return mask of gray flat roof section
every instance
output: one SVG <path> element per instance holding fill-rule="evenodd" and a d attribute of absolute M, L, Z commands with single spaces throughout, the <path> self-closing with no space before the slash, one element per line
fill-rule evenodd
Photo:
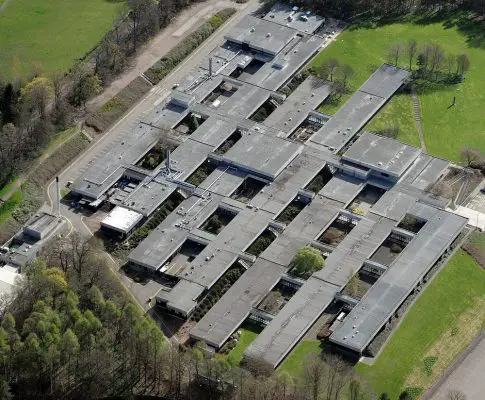
<path fill-rule="evenodd" d="M 42 239 L 46 237 L 58 224 L 58 217 L 55 215 L 42 212 L 32 217 L 32 219 L 29 224 L 24 227 L 24 233 L 36 236 L 37 238 Z"/>
<path fill-rule="evenodd" d="M 124 166 L 135 163 L 147 151 L 155 144 L 160 135 L 160 131 L 154 130 L 147 126 L 137 124 L 133 124 L 125 130 L 115 142 L 107 142 L 97 154 L 87 169 L 81 172 L 81 177 L 76 180 L 72 190 L 82 195 L 96 199 L 100 196 L 122 176 L 124 170 Z"/>
<path fill-rule="evenodd" d="M 361 87 L 336 113 L 311 139 L 311 142 L 335 149 L 336 152 L 343 147 L 372 117 L 385 103 L 405 81 L 410 75 L 409 71 L 383 64 L 375 71 Z"/>
<path fill-rule="evenodd" d="M 409 167 L 414 162 L 422 150 L 389 138 L 367 132 L 364 132 L 350 147 L 343 155 L 342 159 L 348 161 L 367 167 L 375 171 L 388 174 L 394 177 L 400 177 Z"/>
<path fill-rule="evenodd" d="M 268 211 L 274 214 L 278 214 L 289 202 L 295 198 L 299 190 L 305 187 L 320 171 L 325 165 L 327 160 L 326 153 L 309 148 L 305 148 L 302 153 L 293 160 L 269 186 L 265 187 L 264 192 L 255 196 L 251 202 L 254 206 Z"/>
<path fill-rule="evenodd" d="M 362 352 L 384 324 L 388 321 L 389 317 L 399 306 L 438 259 L 466 225 L 466 219 L 444 211 L 433 209 L 434 213 L 415 237 L 400 254 L 386 271 L 364 296 L 357 306 L 356 305 L 343 322 L 330 336 L 330 340 L 358 352 Z"/>
<path fill-rule="evenodd" d="M 294 37 L 277 56 L 272 61 L 265 63 L 254 75 L 246 76 L 242 79 L 270 90 L 277 90 L 289 81 L 294 74 L 314 55 L 320 50 L 324 42 L 324 39 L 316 36 L 305 35 L 302 37 Z"/>
<path fill-rule="evenodd" d="M 210 116 L 207 120 L 202 123 L 190 136 L 190 139 L 216 148 L 226 140 L 237 128 L 237 123 L 234 121 L 229 121 L 218 118 L 214 116 Z"/>
<path fill-rule="evenodd" d="M 238 119 L 243 118 L 249 118 L 270 96 L 274 92 L 247 83 L 243 83 L 234 94 L 216 109 L 217 113 L 225 115 L 230 117 L 234 117 Z"/>
<path fill-rule="evenodd" d="M 199 186 L 199 190 L 210 190 L 210 192 L 218 194 L 222 196 L 230 196 L 239 186 L 243 182 L 246 175 L 247 174 L 242 171 L 234 169 L 227 169 L 227 167 L 223 165 L 219 165 Z"/>
<path fill-rule="evenodd" d="M 177 185 L 164 179 L 163 177 L 159 178 L 158 177 L 153 179 L 147 179 L 136 187 L 134 191 L 132 192 L 123 200 L 122 205 L 129 209 L 140 213 L 145 216 L 149 216 L 177 189 Z"/>
<path fill-rule="evenodd" d="M 343 203 L 342 207 L 348 204 L 355 198 L 365 185 L 365 182 L 359 179 L 340 173 L 336 173 L 330 180 L 323 188 L 319 193 L 326 197 L 330 198 Z"/>
<path fill-rule="evenodd" d="M 244 356 L 251 357 L 261 357 L 275 367 L 280 363 L 319 317 L 333 300 L 335 295 L 347 282 L 350 274 L 358 270 L 369 253 L 379 244 L 376 240 L 382 240 L 386 237 L 395 222 L 387 220 L 383 223 L 373 220 L 363 219 L 330 255 L 326 260 L 324 268 L 311 276 L 262 332 L 258 336 L 246 351 Z M 343 250 L 336 254 L 342 246 Z M 377 239 L 372 235 L 376 235 Z"/>
<path fill-rule="evenodd" d="M 196 196 L 192 196 L 182 202 L 180 206 L 166 217 L 163 222 L 148 235 L 128 256 L 129 261 L 157 271 L 163 265 L 173 252 L 183 244 L 188 234 L 187 230 L 181 228 L 185 216 L 177 214 L 177 210 L 180 210 L 182 206 L 184 210 L 191 210 L 190 215 L 186 218 L 195 224 L 191 217 L 197 212 L 206 216 L 210 215 L 217 207 L 220 197 L 214 195 L 210 200 L 202 200 Z"/>
<path fill-rule="evenodd" d="M 261 300 L 278 282 L 284 270 L 284 268 L 276 264 L 259 258 L 234 284 L 197 324 L 190 332 L 191 336 L 197 340 L 203 340 L 214 347 L 219 348 L 248 316 L 252 308 L 256 306 Z"/>
<path fill-rule="evenodd" d="M 287 227 L 281 235 L 276 238 L 264 252 L 259 257 L 279 264 L 287 268 L 294 257 L 301 248 L 311 243 L 322 229 L 337 215 L 343 204 L 334 200 L 325 198 L 322 196 L 316 196 L 310 204 L 306 205 L 303 209 Z"/>
<path fill-rule="evenodd" d="M 364 92 L 358 91 L 330 118 L 331 119 L 311 137 L 310 142 L 325 146 L 332 151 L 337 151 L 344 147 L 347 142 L 359 131 L 386 102 L 386 99 L 374 95 L 370 95 Z"/>
<path fill-rule="evenodd" d="M 244 356 L 248 358 L 262 359 L 276 368 L 280 363 L 332 301 L 339 288 L 327 282 L 310 277 L 305 283 L 274 318 L 264 329 L 244 352 Z"/>
<path fill-rule="evenodd" d="M 450 164 L 449 161 L 433 157 L 423 153 L 423 157 L 419 157 L 417 161 L 410 169 L 403 178 L 403 181 L 411 185 L 412 186 L 422 190 L 426 190 L 428 186 L 436 182 L 446 171 Z"/>
<path fill-rule="evenodd" d="M 400 88 L 401 86 L 411 75 L 410 71 L 387 64 L 382 64 L 359 89 L 361 91 L 384 98 L 387 98 Z"/>
<path fill-rule="evenodd" d="M 203 293 L 205 289 L 204 287 L 193 282 L 188 281 L 184 280 L 180 280 L 177 284 L 172 290 L 168 291 L 162 290 L 157 294 L 157 298 L 166 301 L 168 306 L 178 310 L 186 310 L 189 314 L 197 305 L 196 299 Z"/>
<path fill-rule="evenodd" d="M 250 15 L 246 15 L 225 35 L 225 39 L 240 44 L 248 44 L 251 48 L 273 55 L 279 53 L 288 42 L 296 35 L 297 31 L 288 27 L 268 22 Z"/>
<path fill-rule="evenodd" d="M 275 111 L 267 117 L 263 124 L 269 125 L 288 134 L 292 132 L 307 118 L 309 111 L 313 110 L 329 96 L 331 89 L 328 84 L 314 76 L 310 76 L 301 83 Z"/>
<path fill-rule="evenodd" d="M 254 173 L 259 174 L 270 179 L 275 179 L 281 172 L 302 150 L 304 146 L 276 137 L 272 137 L 258 133 L 245 134 L 227 153 L 222 156 L 222 160 L 230 165 L 237 167 L 242 167 L 247 170 Z"/>
<path fill-rule="evenodd" d="M 191 263 L 191 268 L 180 277 L 197 283 L 208 288 L 227 270 L 235 260 L 240 252 L 254 240 L 266 227 L 270 220 L 271 215 L 261 210 L 258 211 L 246 209 L 242 209 L 234 218 L 221 232 Z M 201 217 L 200 222 L 204 221 Z"/>
<path fill-rule="evenodd" d="M 264 20 L 287 26 L 302 32 L 311 33 L 315 32 L 324 22 L 326 18 L 304 11 L 293 11 L 293 7 L 288 4 L 278 3 L 273 6 L 271 10 L 265 15 Z M 302 19 L 302 15 L 306 17 L 306 20 Z M 291 20 L 287 19 L 291 15 Z"/>
<path fill-rule="evenodd" d="M 370 215 L 361 219 L 353 229 L 332 252 L 327 258 L 323 269 L 313 274 L 313 277 L 332 283 L 340 288 L 344 287 L 348 281 L 350 276 L 360 269 L 364 261 L 373 253 L 389 234 L 397 222 L 386 218 L 381 218 Z"/>

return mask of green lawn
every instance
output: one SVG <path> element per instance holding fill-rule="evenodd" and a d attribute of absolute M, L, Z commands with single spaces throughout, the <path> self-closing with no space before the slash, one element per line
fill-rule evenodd
<path fill-rule="evenodd" d="M 1 204 L 0 205 L 0 224 L 2 223 L 9 218 L 17 205 L 21 202 L 23 198 L 21 189 L 17 189 L 9 199 L 5 202 Z"/>
<path fill-rule="evenodd" d="M 299 343 L 286 359 L 281 365 L 277 371 L 286 372 L 293 377 L 297 377 L 302 375 L 305 361 L 309 355 L 313 353 L 320 354 L 322 353 L 321 340 L 306 340 Z"/>
<path fill-rule="evenodd" d="M 464 315 L 471 309 L 477 306 L 477 299 L 485 299 L 485 271 L 481 269 L 475 261 L 463 251 L 459 250 L 426 289 L 409 311 L 385 348 L 372 367 L 361 363 L 356 366 L 356 370 L 366 379 L 377 394 L 387 392 L 393 399 L 397 397 L 404 387 L 408 387 L 408 382 L 424 382 L 429 387 L 431 379 L 436 377 L 430 375 L 430 379 L 413 378 L 421 373 L 427 359 L 432 359 L 431 355 L 438 355 L 442 358 L 447 358 L 453 348 L 452 356 L 457 356 L 476 332 L 467 332 L 468 324 L 458 324 L 456 319 L 465 320 Z M 483 319 L 483 305 L 478 308 L 478 317 L 474 315 L 467 320 L 473 321 L 482 318 L 476 329 L 480 330 Z M 446 364 L 451 363 L 448 358 Z M 440 366 L 443 370 L 446 365 Z"/>
<path fill-rule="evenodd" d="M 485 42 L 480 38 L 470 38 L 473 46 L 469 45 L 468 37 L 452 23 L 445 27 L 445 23 L 420 24 L 409 22 L 379 26 L 373 29 L 369 28 L 350 29 L 341 34 L 334 43 L 324 50 L 314 59 L 313 66 L 329 58 L 336 58 L 343 64 L 351 65 L 355 73 L 351 81 L 352 90 L 357 89 L 379 65 L 386 61 L 386 52 L 391 45 L 398 42 L 406 43 L 412 37 L 420 43 L 435 42 L 441 45 L 449 52 L 455 55 L 466 52 L 470 60 L 471 66 L 465 77 L 465 81 L 460 84 L 446 87 L 436 91 L 420 94 L 424 135 L 428 150 L 432 154 L 458 161 L 461 147 L 467 145 L 485 151 L 485 132 L 483 126 L 483 111 L 485 107 L 485 79 L 483 75 L 483 65 L 485 65 Z M 397 138 L 418 146 L 419 140 L 413 118 L 409 95 L 402 95 L 392 100 L 369 126 L 373 129 L 398 121 L 401 126 L 401 135 Z M 332 114 L 338 109 L 338 105 L 324 106 L 321 111 Z M 453 96 L 457 96 L 457 106 L 448 109 Z M 401 66 L 407 67 L 407 60 L 403 56 L 400 61 Z"/>
<path fill-rule="evenodd" d="M 243 354 L 245 350 L 256 338 L 262 329 L 257 325 L 250 322 L 246 322 L 237 330 L 242 332 L 239 340 L 236 346 L 231 350 L 227 356 L 225 356 L 227 361 L 233 366 L 238 366 L 243 358 Z"/>
<path fill-rule="evenodd" d="M 32 63 L 40 63 L 46 72 L 57 70 L 65 71 L 72 65 L 75 59 L 83 56 L 110 28 L 124 6 L 125 1 L 93 0 L 11 0 L 0 14 L 0 48 L 2 52 L 0 59 L 0 69 L 2 77 L 8 79 L 17 75 L 24 76 L 29 75 Z"/>

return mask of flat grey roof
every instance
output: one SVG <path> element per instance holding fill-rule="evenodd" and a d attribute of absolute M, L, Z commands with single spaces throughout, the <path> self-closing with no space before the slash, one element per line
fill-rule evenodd
<path fill-rule="evenodd" d="M 312 13 L 309 11 L 293 11 L 293 6 L 282 3 L 276 3 L 264 17 L 263 19 L 268 21 L 293 28 L 306 33 L 313 33 L 325 22 L 325 18 Z M 287 18 L 291 15 L 291 19 Z M 305 19 L 301 19 L 303 15 Z"/>
<path fill-rule="evenodd" d="M 323 38 L 317 36 L 305 35 L 303 33 L 303 37 L 295 36 L 271 62 L 267 62 L 253 75 L 241 77 L 244 81 L 255 84 L 270 90 L 277 90 L 289 81 L 292 76 L 314 55 L 320 50 L 324 42 Z"/>
<path fill-rule="evenodd" d="M 274 55 L 280 52 L 287 43 L 296 35 L 297 31 L 291 28 L 277 24 L 268 22 L 250 15 L 246 15 L 225 35 L 225 39 L 240 44 L 247 44 L 253 49 Z"/>
<path fill-rule="evenodd" d="M 295 130 L 307 117 L 310 111 L 317 107 L 330 95 L 331 89 L 328 84 L 314 76 L 309 76 L 290 94 L 283 104 L 270 114 L 264 122 L 264 124 L 269 125 L 288 134 Z"/>
<path fill-rule="evenodd" d="M 55 228 L 58 222 L 58 217 L 54 215 L 42 212 L 42 213 L 35 215 L 31 221 L 24 229 L 24 233 L 30 234 L 31 232 L 37 234 L 40 238 L 44 237 L 49 234 L 50 231 Z"/>
<path fill-rule="evenodd" d="M 466 225 L 467 220 L 459 216 L 418 203 L 408 211 L 415 215 L 424 214 L 429 216 L 428 221 L 414 238 L 398 256 L 386 271 L 364 296 L 357 306 L 355 306 L 346 318 L 330 336 L 329 340 L 361 353 L 394 312 L 443 253 Z"/>
<path fill-rule="evenodd" d="M 348 161 L 367 167 L 375 171 L 388 174 L 397 178 L 401 176 L 417 158 L 422 150 L 389 138 L 367 132 L 364 132 L 350 147 L 342 156 L 342 159 Z"/>
<path fill-rule="evenodd" d="M 436 182 L 446 171 L 450 164 L 449 161 L 437 158 L 424 153 L 421 153 L 417 159 L 402 178 L 402 180 L 412 186 L 422 190 L 426 190 L 428 186 Z"/>
<path fill-rule="evenodd" d="M 282 361 L 295 345 L 324 311 L 348 280 L 350 275 L 360 268 L 363 261 L 388 234 L 395 222 L 383 219 L 379 220 L 363 218 L 331 254 L 327 258 L 323 269 L 315 273 L 309 278 L 271 322 L 258 336 L 253 343 L 245 352 L 246 357 L 261 357 L 275 367 Z"/>
<path fill-rule="evenodd" d="M 305 283 L 284 307 L 264 329 L 244 352 L 244 356 L 251 360 L 251 358 L 262 359 L 270 364 L 274 367 L 277 367 L 287 354 L 297 343 L 302 337 L 310 326 L 316 321 L 328 304 L 330 304 L 338 290 L 338 287 L 330 283 L 326 282 L 310 277 Z"/>
<path fill-rule="evenodd" d="M 365 184 L 362 180 L 340 173 L 336 173 L 332 179 L 324 186 L 320 193 L 327 197 L 341 202 L 345 205 L 351 202 L 355 197 L 361 191 Z"/>
<path fill-rule="evenodd" d="M 318 195 L 295 217 L 282 233 L 260 256 L 261 257 L 286 267 L 288 267 L 294 257 L 301 248 L 311 243 L 317 237 L 320 232 L 330 221 L 334 219 L 343 205 L 343 203 Z"/>
<path fill-rule="evenodd" d="M 284 269 L 280 266 L 263 259 L 258 259 L 255 264 L 248 269 L 234 284 L 197 324 L 190 332 L 191 336 L 197 340 L 203 340 L 215 347 L 220 347 L 234 331 L 248 316 L 252 308 L 258 304 L 261 300 L 276 284 L 279 280 Z"/>
<path fill-rule="evenodd" d="M 328 148 L 332 151 L 337 151 L 344 147 L 352 138 L 372 117 L 384 104 L 386 100 L 380 97 L 368 94 L 364 92 L 358 91 L 330 118 L 330 120 L 311 137 L 310 142 L 322 145 Z"/>
<path fill-rule="evenodd" d="M 180 310 L 186 310 L 189 314 L 197 305 L 197 298 L 203 293 L 205 289 L 204 287 L 193 282 L 181 279 L 176 286 L 170 290 L 162 290 L 157 294 L 157 298 L 163 301 L 166 301 L 168 306 Z"/>
<path fill-rule="evenodd" d="M 129 127 L 114 141 L 107 141 L 100 149 L 96 151 L 94 160 L 86 170 L 81 172 L 81 177 L 74 182 L 73 189 L 76 192 L 85 196 L 97 199 L 122 176 L 125 165 L 136 163 L 157 141 L 160 135 L 160 131 L 144 125 L 134 124 Z"/>
<path fill-rule="evenodd" d="M 311 142 L 321 145 L 331 149 L 336 152 L 345 146 L 345 145 L 372 117 L 385 103 L 405 81 L 410 75 L 409 71 L 400 69 L 383 63 L 368 79 L 361 87 L 335 114 L 311 139 Z"/>
<path fill-rule="evenodd" d="M 371 76 L 359 89 L 361 91 L 384 98 L 387 98 L 400 88 L 405 81 L 412 75 L 408 70 L 399 68 L 388 64 L 382 64 Z"/>
<path fill-rule="evenodd" d="M 222 160 L 236 167 L 242 167 L 257 174 L 262 175 L 271 179 L 275 179 L 281 172 L 302 150 L 303 146 L 287 140 L 258 133 L 252 133 L 243 136 L 229 151 L 222 156 Z"/>

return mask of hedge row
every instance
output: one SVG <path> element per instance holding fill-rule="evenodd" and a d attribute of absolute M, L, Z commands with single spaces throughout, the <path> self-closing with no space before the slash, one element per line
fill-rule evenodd
<path fill-rule="evenodd" d="M 144 80 L 140 77 L 137 77 L 117 94 L 87 118 L 86 125 L 95 129 L 96 131 L 101 132 L 105 130 L 118 119 L 144 96 L 152 87 Z"/>
<path fill-rule="evenodd" d="M 194 50 L 214 32 L 228 19 L 237 11 L 233 8 L 229 8 L 220 11 L 210 18 L 210 20 L 204 24 L 186 38 L 177 46 L 173 48 L 163 57 L 144 73 L 153 83 L 157 83 L 163 79 L 181 62 Z"/>

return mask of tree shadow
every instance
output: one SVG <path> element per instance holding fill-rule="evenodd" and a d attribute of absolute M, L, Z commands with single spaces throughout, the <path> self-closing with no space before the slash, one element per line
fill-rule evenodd
<path fill-rule="evenodd" d="M 438 23 L 442 23 L 444 29 L 449 29 L 456 28 L 458 32 L 465 36 L 467 45 L 472 48 L 480 48 L 485 49 L 485 18 L 478 16 L 472 12 L 453 9 L 444 9 L 439 11 L 429 12 L 424 12 L 420 14 L 408 15 L 382 16 L 376 15 L 360 18 L 358 20 L 352 21 L 349 30 L 368 29 L 373 29 L 395 23 L 413 23 L 419 25 L 426 25 Z"/>

